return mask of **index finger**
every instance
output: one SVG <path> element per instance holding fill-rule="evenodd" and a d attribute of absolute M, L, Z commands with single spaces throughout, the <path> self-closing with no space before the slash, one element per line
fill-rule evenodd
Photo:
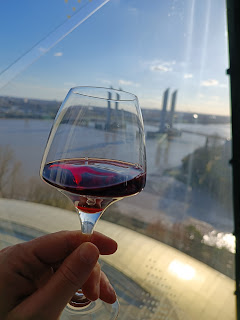
<path fill-rule="evenodd" d="M 49 234 L 45 236 L 40 237 L 29 242 L 25 244 L 40 261 L 46 264 L 53 264 L 63 260 L 70 254 L 79 246 L 84 242 L 88 241 L 94 243 L 99 250 L 100 254 L 108 255 L 114 253 L 117 249 L 117 243 L 112 239 L 98 232 L 94 232 L 91 236 L 83 234 L 79 231 L 60 231 L 60 232 Z"/>

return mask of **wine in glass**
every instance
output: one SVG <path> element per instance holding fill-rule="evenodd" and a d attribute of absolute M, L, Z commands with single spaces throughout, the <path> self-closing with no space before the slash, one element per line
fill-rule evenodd
<path fill-rule="evenodd" d="M 96 87 L 77 87 L 70 89 L 57 114 L 44 152 L 40 173 L 43 180 L 56 188 L 71 200 L 79 215 L 81 226 L 81 231 L 85 234 L 90 235 L 99 219 L 108 206 L 121 199 L 138 194 L 145 187 L 146 175 L 146 160 L 144 130 L 141 112 L 137 97 L 133 94 L 118 90 Z M 79 315 L 80 319 L 100 319 L 109 320 L 116 319 L 118 312 L 118 301 L 111 305 L 105 303 L 99 299 L 93 302 L 88 301 L 80 288 L 69 303 L 67 309 L 73 314 Z"/>

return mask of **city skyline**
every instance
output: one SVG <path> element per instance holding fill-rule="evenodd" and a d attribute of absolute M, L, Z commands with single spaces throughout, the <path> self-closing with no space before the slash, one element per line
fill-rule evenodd
<path fill-rule="evenodd" d="M 228 78 L 225 71 L 228 67 L 228 57 L 225 9 L 225 1 L 209 1 L 205 0 L 199 3 L 195 0 L 172 0 L 168 2 L 154 1 L 150 5 L 145 1 L 128 1 L 110 0 L 107 4 L 33 64 L 20 74 L 5 87 L 0 90 L 0 95 L 6 95 L 39 99 L 62 100 L 71 86 L 84 85 L 92 85 L 118 88 L 135 93 L 139 98 L 142 108 L 161 109 L 163 93 L 166 88 L 170 86 L 171 92 L 178 89 L 178 95 L 176 111 L 229 115 L 229 97 Z M 8 28 L 2 28 L 1 35 L 7 37 L 8 41 L 3 42 L 3 49 L 0 55 L 0 72 L 37 43 L 41 39 L 66 19 L 71 19 L 73 14 L 78 11 L 81 5 L 87 4 L 87 0 L 77 1 L 64 0 L 60 2 L 54 1 L 50 4 L 45 3 L 34 5 L 28 0 L 25 7 L 15 0 L 11 0 L 16 12 L 12 12 L 9 4 L 3 4 L 5 16 L 2 22 Z M 44 16 L 44 25 L 41 21 Z"/>

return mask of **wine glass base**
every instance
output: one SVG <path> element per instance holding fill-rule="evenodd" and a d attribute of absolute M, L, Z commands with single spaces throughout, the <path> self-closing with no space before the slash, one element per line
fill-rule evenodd
<path fill-rule="evenodd" d="M 64 315 L 66 315 L 68 320 L 69 319 L 93 320 L 103 320 L 101 319 L 108 320 L 113 320 L 117 319 L 119 311 L 119 303 L 117 299 L 115 303 L 111 304 L 106 303 L 99 299 L 95 301 L 91 301 L 91 303 L 81 307 L 76 307 L 72 305 L 68 304 L 67 305 L 64 310 Z"/>

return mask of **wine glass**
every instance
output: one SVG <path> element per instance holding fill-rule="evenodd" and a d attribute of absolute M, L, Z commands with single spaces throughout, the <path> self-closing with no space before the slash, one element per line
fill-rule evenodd
<path fill-rule="evenodd" d="M 89 236 L 93 231 L 94 227 L 106 208 L 118 200 L 135 195 L 144 188 L 146 179 L 146 163 L 145 140 L 142 116 L 137 97 L 130 93 L 110 88 L 92 87 L 84 87 L 71 88 L 57 114 L 47 142 L 40 170 L 41 179 L 56 188 L 71 200 L 79 215 L 81 226 L 81 231 Z M 82 319 L 102 319 L 109 320 L 116 319 L 118 312 L 118 301 L 111 305 L 103 302 L 99 299 L 94 302 L 87 300 L 80 288 L 67 306 L 68 311 L 77 315 Z"/>

